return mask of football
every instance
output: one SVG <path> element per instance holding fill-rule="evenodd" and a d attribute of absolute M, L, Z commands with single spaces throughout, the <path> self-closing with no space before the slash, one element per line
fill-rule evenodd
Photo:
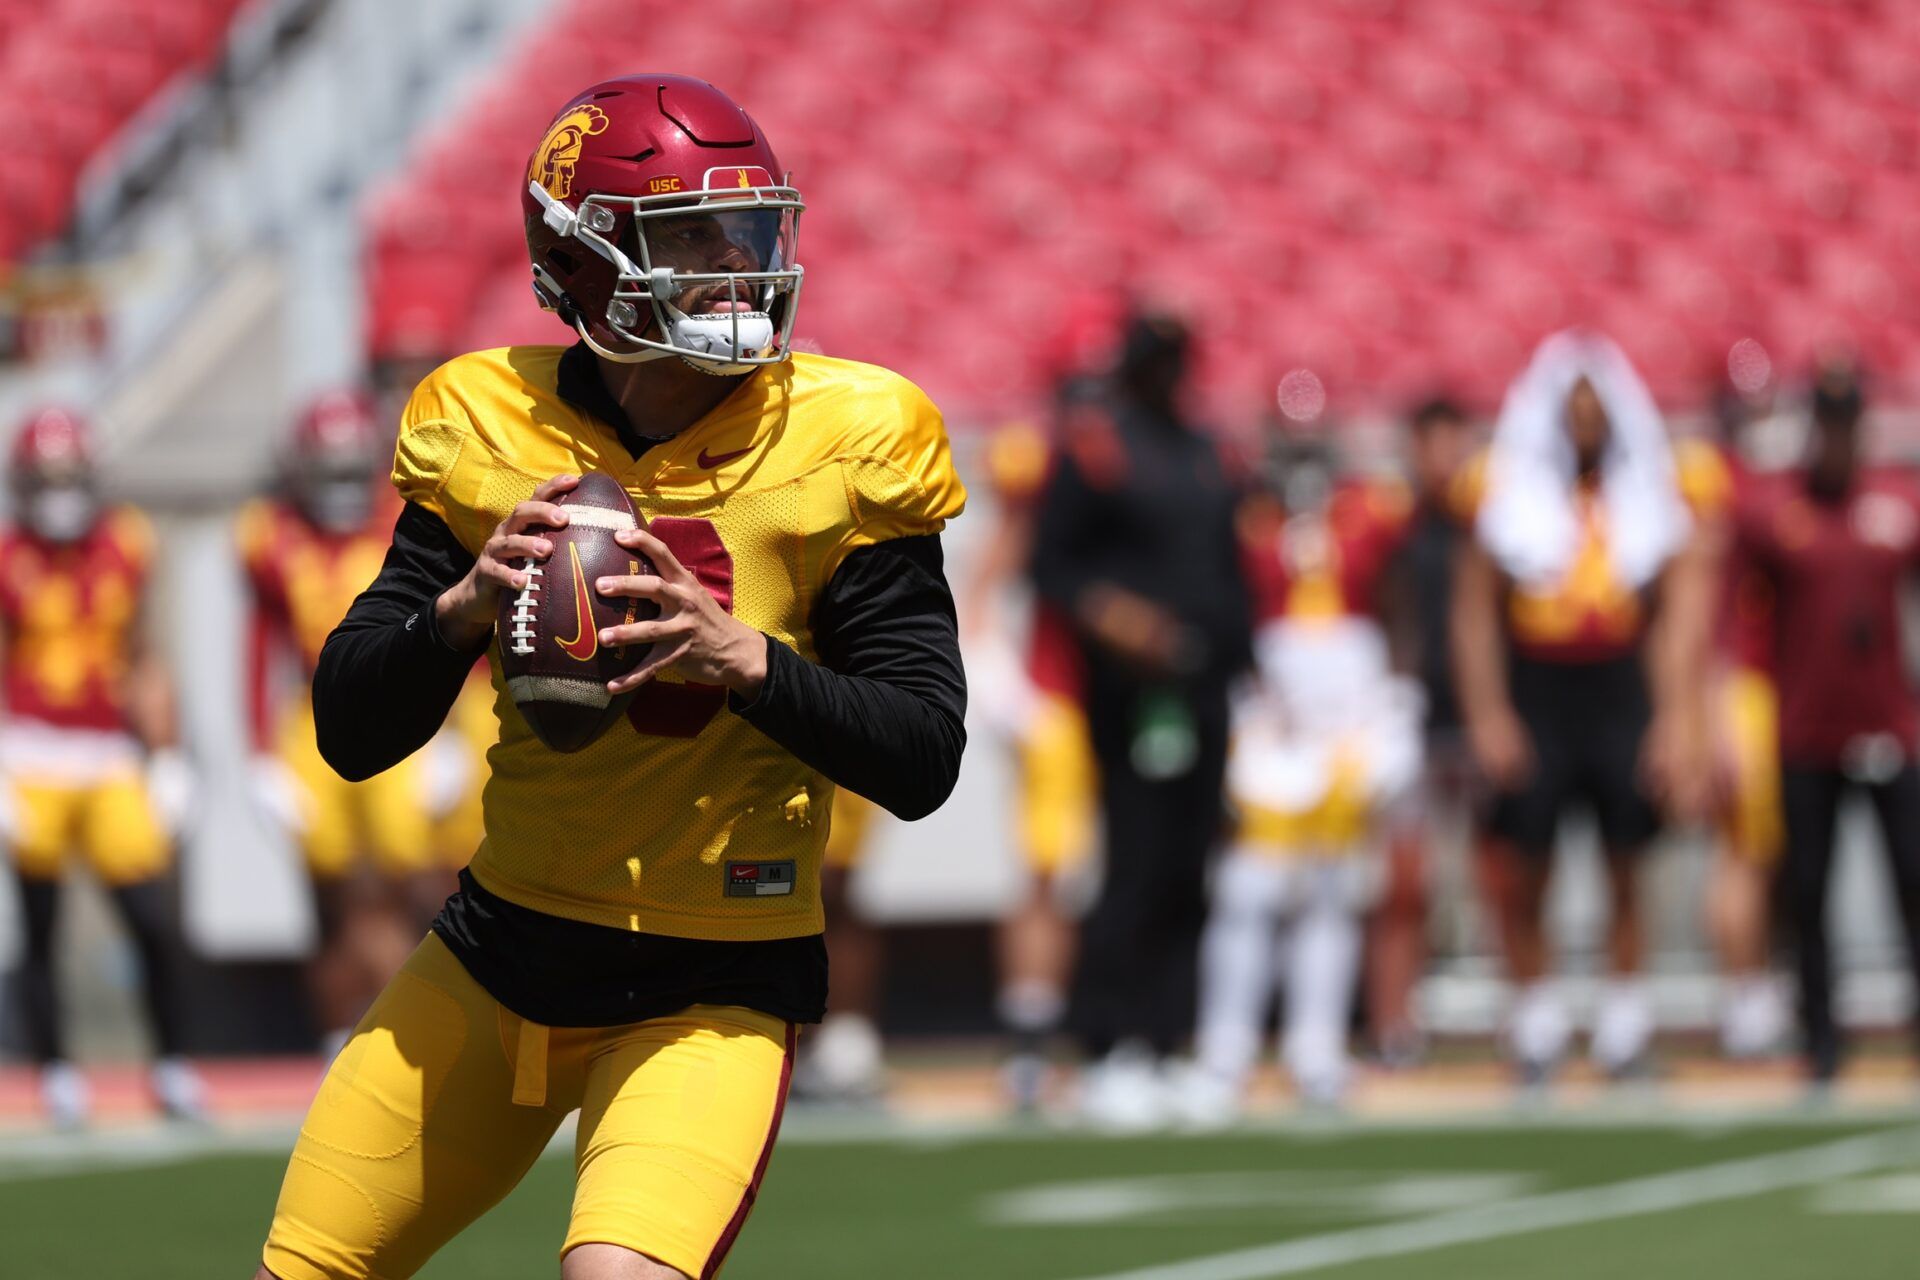
<path fill-rule="evenodd" d="M 538 738 L 554 751 L 575 752 L 587 746 L 623 715 L 631 694 L 614 697 L 606 683 L 633 670 L 645 660 L 652 645 L 604 646 L 597 640 L 601 628 L 657 618 L 658 606 L 650 601 L 601 597 L 591 585 L 601 576 L 656 572 L 648 558 L 617 545 L 615 533 L 646 526 L 626 492 L 611 475 L 589 471 L 573 490 L 556 499 L 570 517 L 562 529 L 532 528 L 550 539 L 555 550 L 546 562 L 522 561 L 530 576 L 523 590 L 502 596 L 498 630 L 503 673 L 511 697 Z"/>

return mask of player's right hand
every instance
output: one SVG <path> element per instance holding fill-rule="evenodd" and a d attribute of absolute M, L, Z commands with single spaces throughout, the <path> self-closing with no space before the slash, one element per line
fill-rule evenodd
<path fill-rule="evenodd" d="M 559 528 L 568 524 L 567 512 L 553 501 L 580 483 L 578 474 L 561 474 L 543 482 L 529 499 L 517 505 L 493 532 L 467 575 L 435 600 L 435 620 L 444 639 L 459 648 L 469 648 L 481 642 L 493 629 L 503 591 L 519 592 L 527 583 L 527 573 L 517 565 L 528 558 L 543 562 L 553 551 L 553 542 L 528 530 L 535 527 Z"/>
<path fill-rule="evenodd" d="M 1533 769 L 1532 748 L 1525 726 L 1511 707 L 1470 717 L 1467 727 L 1470 749 L 1483 776 L 1497 789 L 1508 790 L 1518 787 L 1526 781 Z"/>

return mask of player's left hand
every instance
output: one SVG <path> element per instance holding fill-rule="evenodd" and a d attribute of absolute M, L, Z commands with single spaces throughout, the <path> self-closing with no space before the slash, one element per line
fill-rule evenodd
<path fill-rule="evenodd" d="M 616 696 L 637 687 L 669 667 L 690 682 L 723 686 L 749 700 L 756 696 L 766 676 L 766 635 L 731 616 L 661 540 L 643 529 L 615 533 L 619 545 L 645 555 L 657 569 L 657 575 L 601 576 L 594 585 L 601 595 L 614 598 L 639 598 L 655 602 L 661 608 L 658 618 L 601 629 L 598 640 L 604 645 L 653 644 L 655 650 L 638 669 L 607 684 Z"/>

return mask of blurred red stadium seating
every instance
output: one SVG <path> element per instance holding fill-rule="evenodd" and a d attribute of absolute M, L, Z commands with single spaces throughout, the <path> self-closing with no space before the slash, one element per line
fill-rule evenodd
<path fill-rule="evenodd" d="M 442 312 L 440 328 L 465 346 L 561 331 L 532 313 L 510 200 L 541 121 L 574 88 L 602 75 L 657 68 L 712 78 L 759 117 L 809 199 L 800 256 L 810 269 L 797 336 L 831 353 L 889 363 L 923 383 L 962 422 L 1031 410 L 1045 389 L 1063 305 L 1077 294 L 1116 288 L 1197 308 L 1207 405 L 1217 414 L 1250 412 L 1287 367 L 1312 366 L 1343 408 L 1390 402 L 1441 383 L 1482 404 L 1494 401 L 1533 341 L 1565 323 L 1605 324 L 1637 355 L 1663 401 L 1697 404 L 1733 340 L 1758 336 L 1788 370 L 1834 340 L 1872 356 L 1899 399 L 1920 400 L 1920 176 L 1920 8 L 1892 0 L 1630 0 L 1601 4 L 1483 0 L 1222 0 L 1218 2 L 863 0 L 793 8 L 767 0 L 718 0 L 697 10 L 575 0 L 419 145 L 407 205 L 431 216 L 423 229 L 387 193 L 368 207 L 375 345 L 408 329 L 388 314 Z M 872 298 L 886 297 L 901 322 L 873 324 Z"/>
<path fill-rule="evenodd" d="M 160 89 L 179 76 L 203 71 L 216 55 L 240 0 L 0 0 L 0 135 L 10 140 L 0 160 L 0 269 L 63 228 L 71 212 L 77 183 L 88 164 Z"/>

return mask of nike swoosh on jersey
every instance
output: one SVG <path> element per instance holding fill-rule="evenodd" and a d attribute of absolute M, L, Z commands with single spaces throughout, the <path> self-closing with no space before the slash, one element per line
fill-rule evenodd
<path fill-rule="evenodd" d="M 714 469 L 743 456 L 752 451 L 753 445 L 719 454 L 710 454 L 703 448 L 697 456 L 697 465 L 703 469 Z"/>
<path fill-rule="evenodd" d="M 568 547 L 571 559 L 573 595 L 576 612 L 576 635 L 570 639 L 556 638 L 556 643 L 569 657 L 582 662 L 590 661 L 597 652 L 597 630 L 592 624 L 592 603 L 576 544 L 569 542 Z"/>

